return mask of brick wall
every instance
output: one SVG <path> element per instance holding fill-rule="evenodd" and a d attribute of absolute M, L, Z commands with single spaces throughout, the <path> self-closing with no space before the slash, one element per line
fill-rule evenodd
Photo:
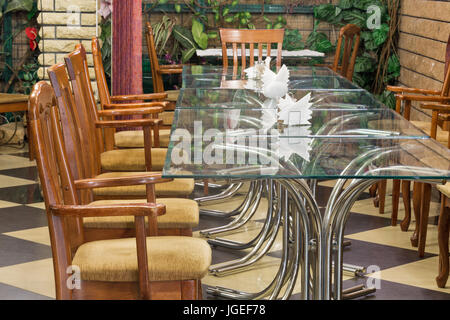
<path fill-rule="evenodd" d="M 450 2 L 441 1 L 407 0 L 402 0 L 400 14 L 400 33 L 398 51 L 402 68 L 399 80 L 400 84 L 409 87 L 424 88 L 437 90 L 441 90 L 444 77 L 445 50 L 450 32 Z M 416 104 L 411 115 L 411 119 L 425 120 L 430 119 L 430 114 L 422 110 Z"/>
<path fill-rule="evenodd" d="M 38 0 L 38 5 L 40 12 L 37 23 L 41 24 L 40 33 L 41 39 L 39 46 L 42 53 L 39 57 L 40 68 L 37 73 L 41 79 L 48 79 L 47 68 L 54 64 L 64 62 L 63 58 L 69 53 L 74 50 L 76 44 L 81 42 L 88 53 L 87 57 L 91 79 L 95 79 L 91 49 L 91 40 L 96 34 L 96 19 L 95 15 L 96 7 L 96 0 Z M 93 82 L 94 90 L 96 87 L 95 82 Z"/>

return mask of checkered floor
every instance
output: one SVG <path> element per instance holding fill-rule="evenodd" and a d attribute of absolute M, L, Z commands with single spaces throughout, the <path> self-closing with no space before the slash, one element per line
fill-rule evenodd
<path fill-rule="evenodd" d="M 8 147 L 0 147 L 0 299 L 54 299 L 55 294 L 51 251 L 44 205 L 38 189 L 36 163 L 28 161 L 28 153 L 26 149 L 16 149 Z M 384 215 L 380 215 L 366 192 L 355 204 L 346 227 L 346 239 L 351 240 L 351 245 L 344 250 L 344 263 L 365 266 L 377 265 L 382 271 L 359 277 L 344 273 L 344 288 L 368 282 L 374 283 L 375 279 L 380 280 L 380 288 L 373 294 L 362 299 L 411 299 L 450 300 L 450 280 L 446 288 L 441 289 L 436 286 L 435 279 L 438 269 L 437 218 L 439 212 L 438 195 L 434 194 L 431 206 L 425 258 L 419 258 L 416 249 L 411 246 L 409 239 L 414 228 L 414 220 L 408 232 L 402 232 L 399 227 L 390 227 L 390 214 L 391 210 L 390 197 L 386 197 L 386 211 Z M 269 284 L 278 269 L 281 253 L 281 239 L 278 239 L 270 253 L 259 262 L 251 270 L 224 277 L 207 276 L 203 281 L 204 288 L 215 285 L 253 292 L 259 291 Z M 252 222 L 237 232 L 220 236 L 225 238 L 240 241 L 247 241 L 257 234 L 264 218 L 266 204 L 263 202 Z M 225 249 L 213 248 L 213 264 L 235 259 L 243 256 L 245 252 L 236 252 Z M 198 230 L 222 225 L 228 222 L 223 219 L 201 217 L 201 222 L 194 235 L 199 236 Z M 318 196 L 321 205 L 325 203 L 333 185 L 333 181 L 319 183 Z M 232 201 L 208 207 L 217 209 L 228 210 L 237 206 L 242 198 L 236 197 Z M 291 299 L 298 299 L 299 295 L 297 287 Z M 402 204 L 400 204 L 399 220 L 403 217 Z M 206 293 L 203 298 L 212 299 Z"/>

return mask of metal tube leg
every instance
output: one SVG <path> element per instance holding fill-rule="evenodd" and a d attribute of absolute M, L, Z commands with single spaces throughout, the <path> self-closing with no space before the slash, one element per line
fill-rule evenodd
<path fill-rule="evenodd" d="M 281 221 L 281 213 L 278 206 L 275 211 L 273 207 L 273 202 L 271 199 L 269 202 L 269 208 L 268 217 L 264 226 L 266 228 L 265 233 L 264 231 L 265 236 L 260 238 L 258 242 L 249 254 L 240 259 L 216 265 L 211 267 L 210 270 L 214 275 L 221 276 L 234 272 L 242 271 L 242 269 L 247 267 L 255 263 L 259 260 L 269 251 L 273 244 L 277 236 Z M 269 198 L 272 199 L 272 194 L 269 194 Z M 274 211 L 275 213 L 275 217 L 272 217 Z M 271 220 L 275 220 L 272 224 Z"/>
<path fill-rule="evenodd" d="M 216 229 L 218 230 L 209 230 L 208 233 L 209 236 L 220 233 L 229 232 L 237 229 L 241 227 L 247 223 L 253 216 L 256 212 L 261 200 L 262 192 L 262 183 L 258 181 L 257 186 L 258 188 L 255 193 L 254 196 L 251 207 L 247 211 L 240 215 L 227 225 Z"/>
<path fill-rule="evenodd" d="M 245 216 L 245 214 L 253 203 L 255 201 L 256 193 L 255 181 L 253 181 L 250 186 L 249 192 L 248 193 L 242 204 L 242 208 L 239 209 L 239 215 L 230 223 L 226 225 L 214 228 L 207 229 L 200 231 L 200 234 L 205 237 L 209 237 L 214 234 L 218 233 L 223 232 L 229 227 L 232 226 L 237 223 Z"/>
<path fill-rule="evenodd" d="M 251 192 L 253 184 L 251 184 L 250 187 L 249 191 L 246 195 L 244 199 L 238 206 L 238 207 L 228 212 L 225 212 L 220 210 L 208 209 L 204 209 L 204 208 L 199 211 L 200 215 L 210 216 L 217 217 L 221 217 L 225 218 L 237 215 L 246 210 L 250 204 L 251 200 L 251 196 L 254 192 Z M 233 196 L 238 191 L 240 187 L 236 188 L 236 192 L 233 193 Z M 213 201 L 213 198 L 212 200 L 209 201 Z"/>
<path fill-rule="evenodd" d="M 223 200 L 228 199 L 234 196 L 243 185 L 243 181 L 239 183 L 234 183 L 230 184 L 227 188 L 220 193 L 218 194 L 202 197 L 197 198 L 193 199 L 199 203 L 199 205 L 203 205 L 210 202 L 215 201 L 219 201 Z"/>

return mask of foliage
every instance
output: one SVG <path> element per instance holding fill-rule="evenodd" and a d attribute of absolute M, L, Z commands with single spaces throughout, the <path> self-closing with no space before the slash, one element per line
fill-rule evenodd
<path fill-rule="evenodd" d="M 390 34 L 390 17 L 386 3 L 379 0 L 340 0 L 337 5 L 327 4 L 316 6 L 314 10 L 314 16 L 317 20 L 313 31 L 307 39 L 307 46 L 314 50 L 325 52 L 331 51 L 326 34 L 317 31 L 317 26 L 321 21 L 329 23 L 339 28 L 350 23 L 358 25 L 362 29 L 361 36 L 361 43 L 358 56 L 355 65 L 353 81 L 363 88 L 373 91 L 375 82 L 378 73 L 378 66 L 383 48 L 387 45 L 392 45 L 386 43 Z M 387 74 L 381 79 L 384 85 L 392 83 L 399 75 L 400 69 L 400 65 L 398 57 L 393 51 L 388 58 L 388 62 Z M 377 6 L 380 10 L 379 26 L 372 31 L 368 23 L 372 18 L 371 6 Z M 392 95 L 387 92 L 383 92 L 379 96 L 382 101 L 388 103 L 392 108 Z"/>
<path fill-rule="evenodd" d="M 180 13 L 182 9 L 182 5 L 188 8 L 193 15 L 191 28 L 189 29 L 175 23 L 173 27 L 158 28 L 162 25 L 166 25 L 171 19 L 166 15 L 163 16 L 162 20 L 152 26 L 154 31 L 155 37 L 155 42 L 158 52 L 158 56 L 166 60 L 162 62 L 171 62 L 176 63 L 180 61 L 184 64 L 194 56 L 196 49 L 206 49 L 210 43 L 210 41 L 218 38 L 217 26 L 233 28 L 239 28 L 256 29 L 255 23 L 260 20 L 265 22 L 268 29 L 277 29 L 286 27 L 286 20 L 282 15 L 278 15 L 273 21 L 262 12 L 259 16 L 252 14 L 248 11 L 232 12 L 240 2 L 236 0 L 225 1 L 221 0 L 208 0 L 201 2 L 194 0 L 185 0 L 183 1 L 175 1 L 174 6 L 175 12 Z M 301 34 L 296 30 L 290 30 L 286 32 L 285 43 L 287 50 L 296 50 L 304 48 L 304 44 L 301 41 Z M 153 4 L 145 13 L 149 13 L 153 9 L 159 4 L 167 4 L 169 0 L 157 0 Z M 156 41 L 159 36 L 165 40 L 161 42 Z M 207 9 L 213 15 L 206 15 Z"/>
<path fill-rule="evenodd" d="M 302 41 L 302 36 L 299 31 L 300 30 L 294 29 L 286 29 L 284 38 L 283 43 L 283 48 L 286 50 L 301 50 L 305 48 L 305 44 Z"/>
<path fill-rule="evenodd" d="M 112 42 L 111 35 L 112 30 L 111 25 L 111 20 L 109 19 L 102 18 L 101 23 L 100 21 L 101 31 L 99 38 L 102 43 L 102 45 L 101 49 L 103 66 L 106 74 L 109 77 L 111 77 L 111 62 Z"/>
<path fill-rule="evenodd" d="M 9 92 L 14 91 L 27 94 L 31 93 L 32 87 L 38 80 L 37 72 L 39 65 L 37 59 L 39 52 L 36 48 L 40 38 L 37 34 L 37 26 L 36 17 L 37 11 L 37 0 L 0 0 L 0 24 L 8 14 L 13 14 L 16 12 L 26 12 L 26 22 L 20 26 L 20 30 L 16 32 L 8 31 L 3 30 L 2 40 L 3 40 L 1 51 L 5 58 L 5 69 L 1 70 L 2 76 L 2 80 L 5 84 L 2 89 L 5 92 Z M 18 65 L 14 68 L 9 62 L 12 58 L 11 43 L 16 36 L 25 31 L 30 42 L 30 50 L 26 51 L 23 57 L 17 57 L 19 61 Z"/>

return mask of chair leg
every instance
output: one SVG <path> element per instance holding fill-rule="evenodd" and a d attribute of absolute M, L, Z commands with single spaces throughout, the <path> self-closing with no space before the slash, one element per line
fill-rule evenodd
<path fill-rule="evenodd" d="M 197 287 L 198 292 L 197 294 L 198 300 L 203 300 L 202 286 L 201 281 L 202 280 L 197 280 L 198 288 Z"/>
<path fill-rule="evenodd" d="M 369 189 L 369 193 L 372 198 L 375 198 L 377 194 L 377 189 L 378 183 L 376 183 L 372 185 Z"/>
<path fill-rule="evenodd" d="M 392 206 L 391 223 L 392 227 L 397 225 L 398 211 L 399 206 L 400 188 L 401 180 L 393 180 L 392 199 Z"/>
<path fill-rule="evenodd" d="M 208 196 L 209 194 L 209 190 L 208 179 L 203 179 L 204 187 L 204 196 Z"/>
<path fill-rule="evenodd" d="M 420 213 L 421 205 L 422 183 L 418 182 L 414 182 L 413 187 L 413 206 L 414 214 L 416 222 L 415 229 L 410 239 L 413 247 L 417 247 L 418 246 L 418 242 L 420 225 L 420 217 L 421 217 Z"/>
<path fill-rule="evenodd" d="M 420 257 L 424 257 L 425 251 L 426 240 L 428 225 L 428 221 L 430 205 L 431 193 L 431 184 L 423 184 L 423 191 L 421 204 L 420 221 L 419 242 L 418 251 Z"/>
<path fill-rule="evenodd" d="M 442 194 L 441 210 L 439 219 L 438 230 L 439 256 L 439 273 L 436 278 L 436 282 L 439 288 L 444 288 L 448 279 L 449 273 L 449 242 L 450 220 L 450 208 L 445 204 L 449 200 Z"/>
<path fill-rule="evenodd" d="M 405 211 L 405 216 L 401 223 L 400 224 L 401 230 L 405 232 L 408 230 L 410 224 L 411 216 L 410 185 L 410 181 L 402 181 L 402 195 Z"/>
<path fill-rule="evenodd" d="M 384 214 L 385 210 L 385 198 L 386 194 L 387 180 L 383 180 L 379 182 L 378 190 L 379 204 L 379 212 L 380 214 Z"/>

